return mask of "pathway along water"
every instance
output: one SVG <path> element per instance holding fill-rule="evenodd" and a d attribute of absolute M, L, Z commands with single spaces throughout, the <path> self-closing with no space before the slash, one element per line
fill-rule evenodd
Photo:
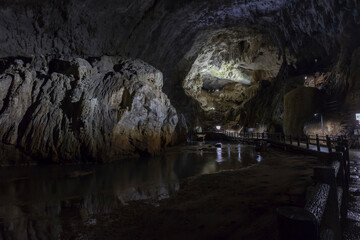
<path fill-rule="evenodd" d="M 215 147 L 213 143 L 206 144 L 198 143 L 194 145 L 170 148 L 163 156 L 150 159 L 131 160 L 118 163 L 103 165 L 62 166 L 43 166 L 12 168 L 0 168 L 0 240 L 7 239 L 58 239 L 64 229 L 71 229 L 76 231 L 76 227 L 83 223 L 90 224 L 97 224 L 90 218 L 92 214 L 109 213 L 129 201 L 138 200 L 148 200 L 155 204 L 159 200 L 171 196 L 179 187 L 179 180 L 201 174 L 214 173 L 222 170 L 237 169 L 259 163 L 265 157 L 256 152 L 254 146 L 235 144 L 224 144 L 220 147 Z"/>

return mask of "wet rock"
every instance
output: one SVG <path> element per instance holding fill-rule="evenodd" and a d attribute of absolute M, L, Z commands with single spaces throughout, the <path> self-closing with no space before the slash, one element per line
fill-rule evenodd
<path fill-rule="evenodd" d="M 131 60 L 120 57 L 104 57 L 90 61 L 78 58 L 68 61 L 54 59 L 48 62 L 48 66 L 44 68 L 44 62 L 33 61 L 35 66 L 13 63 L 0 76 L 0 86 L 2 90 L 0 94 L 0 137 L 3 143 L 13 146 L 31 156 L 56 162 L 63 161 L 75 162 L 82 161 L 97 161 L 108 162 L 124 156 L 137 156 L 143 154 L 154 154 L 160 151 L 171 142 L 174 131 L 178 121 L 177 114 L 166 95 L 161 91 L 162 85 L 162 73 L 148 64 L 139 60 Z M 46 69 L 41 73 L 35 70 L 40 68 Z"/>

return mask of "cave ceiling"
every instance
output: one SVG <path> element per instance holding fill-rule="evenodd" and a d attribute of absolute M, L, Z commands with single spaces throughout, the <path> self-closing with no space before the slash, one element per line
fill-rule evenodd
<path fill-rule="evenodd" d="M 14 56 L 51 55 L 58 55 L 65 58 L 71 56 L 91 57 L 105 55 L 127 55 L 145 60 L 159 68 L 165 72 L 176 67 L 179 61 L 192 46 L 196 37 L 201 31 L 211 29 L 215 30 L 226 27 L 241 26 L 266 32 L 280 48 L 289 47 L 295 51 L 311 38 L 328 50 L 333 46 L 337 34 L 341 32 L 345 15 L 351 14 L 357 19 L 357 12 L 349 12 L 349 8 L 355 5 L 357 1 L 299 0 L 232 0 L 218 1 L 190 0 L 184 1 L 158 0 L 56 0 L 50 1 L 16 0 L 2 0 L 0 8 L 0 57 Z"/>

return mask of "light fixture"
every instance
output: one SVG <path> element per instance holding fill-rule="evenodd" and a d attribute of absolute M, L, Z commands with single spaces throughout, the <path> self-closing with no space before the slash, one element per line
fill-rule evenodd
<path fill-rule="evenodd" d="M 309 77 L 305 76 L 305 80 L 309 79 L 307 78 Z"/>
<path fill-rule="evenodd" d="M 216 126 L 217 131 L 218 130 L 221 130 L 221 126 Z"/>

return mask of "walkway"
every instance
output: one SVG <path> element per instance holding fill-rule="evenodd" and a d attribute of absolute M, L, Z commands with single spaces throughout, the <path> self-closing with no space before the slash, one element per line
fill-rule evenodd
<path fill-rule="evenodd" d="M 274 135 L 267 136 L 263 134 L 259 139 L 258 133 L 255 138 L 254 135 L 242 136 L 234 134 L 225 133 L 225 134 L 241 141 L 252 141 L 254 142 L 264 140 L 271 143 L 285 148 L 286 149 L 294 149 L 309 153 L 313 155 L 328 155 L 329 152 L 335 152 L 335 146 L 339 144 L 343 144 L 347 146 L 347 142 L 346 138 L 341 137 L 328 137 L 320 139 L 316 135 L 316 143 L 310 143 L 309 139 L 315 140 L 305 136 L 305 140 L 295 138 L 289 138 L 282 135 L 278 136 Z M 350 170 L 349 191 L 349 201 L 347 218 L 343 222 L 342 232 L 344 240 L 360 240 L 360 151 L 351 150 L 349 154 L 349 165 Z M 347 169 L 345 166 L 345 174 Z M 328 146 L 326 148 L 322 145 Z"/>
<path fill-rule="evenodd" d="M 327 147 L 322 147 L 322 145 L 320 148 L 320 152 L 328 153 L 329 151 Z M 316 151 L 317 151 L 317 146 L 315 145 L 309 145 L 309 150 Z M 293 146 L 297 146 L 297 143 L 295 142 L 294 141 L 291 145 L 290 141 L 287 141 L 283 143 Z M 298 147 L 305 149 L 307 149 L 307 147 L 305 143 L 300 143 L 300 146 Z"/>
<path fill-rule="evenodd" d="M 247 142 L 254 142 L 264 140 L 278 146 L 285 147 L 310 153 L 329 153 L 329 149 L 330 147 L 332 152 L 335 152 L 335 147 L 338 143 L 337 142 L 337 137 L 333 136 L 334 137 L 330 137 L 320 136 L 322 137 L 314 136 L 309 136 L 300 138 L 299 143 L 297 137 L 285 136 L 281 134 L 277 133 L 261 133 L 249 134 L 243 135 L 245 134 L 239 134 L 232 132 L 226 132 L 225 130 L 224 134 L 240 141 Z"/>
<path fill-rule="evenodd" d="M 350 153 L 350 185 L 349 192 L 350 196 L 349 203 L 348 216 L 345 227 L 344 232 L 344 240 L 360 240 L 360 151 L 351 150 Z"/>

